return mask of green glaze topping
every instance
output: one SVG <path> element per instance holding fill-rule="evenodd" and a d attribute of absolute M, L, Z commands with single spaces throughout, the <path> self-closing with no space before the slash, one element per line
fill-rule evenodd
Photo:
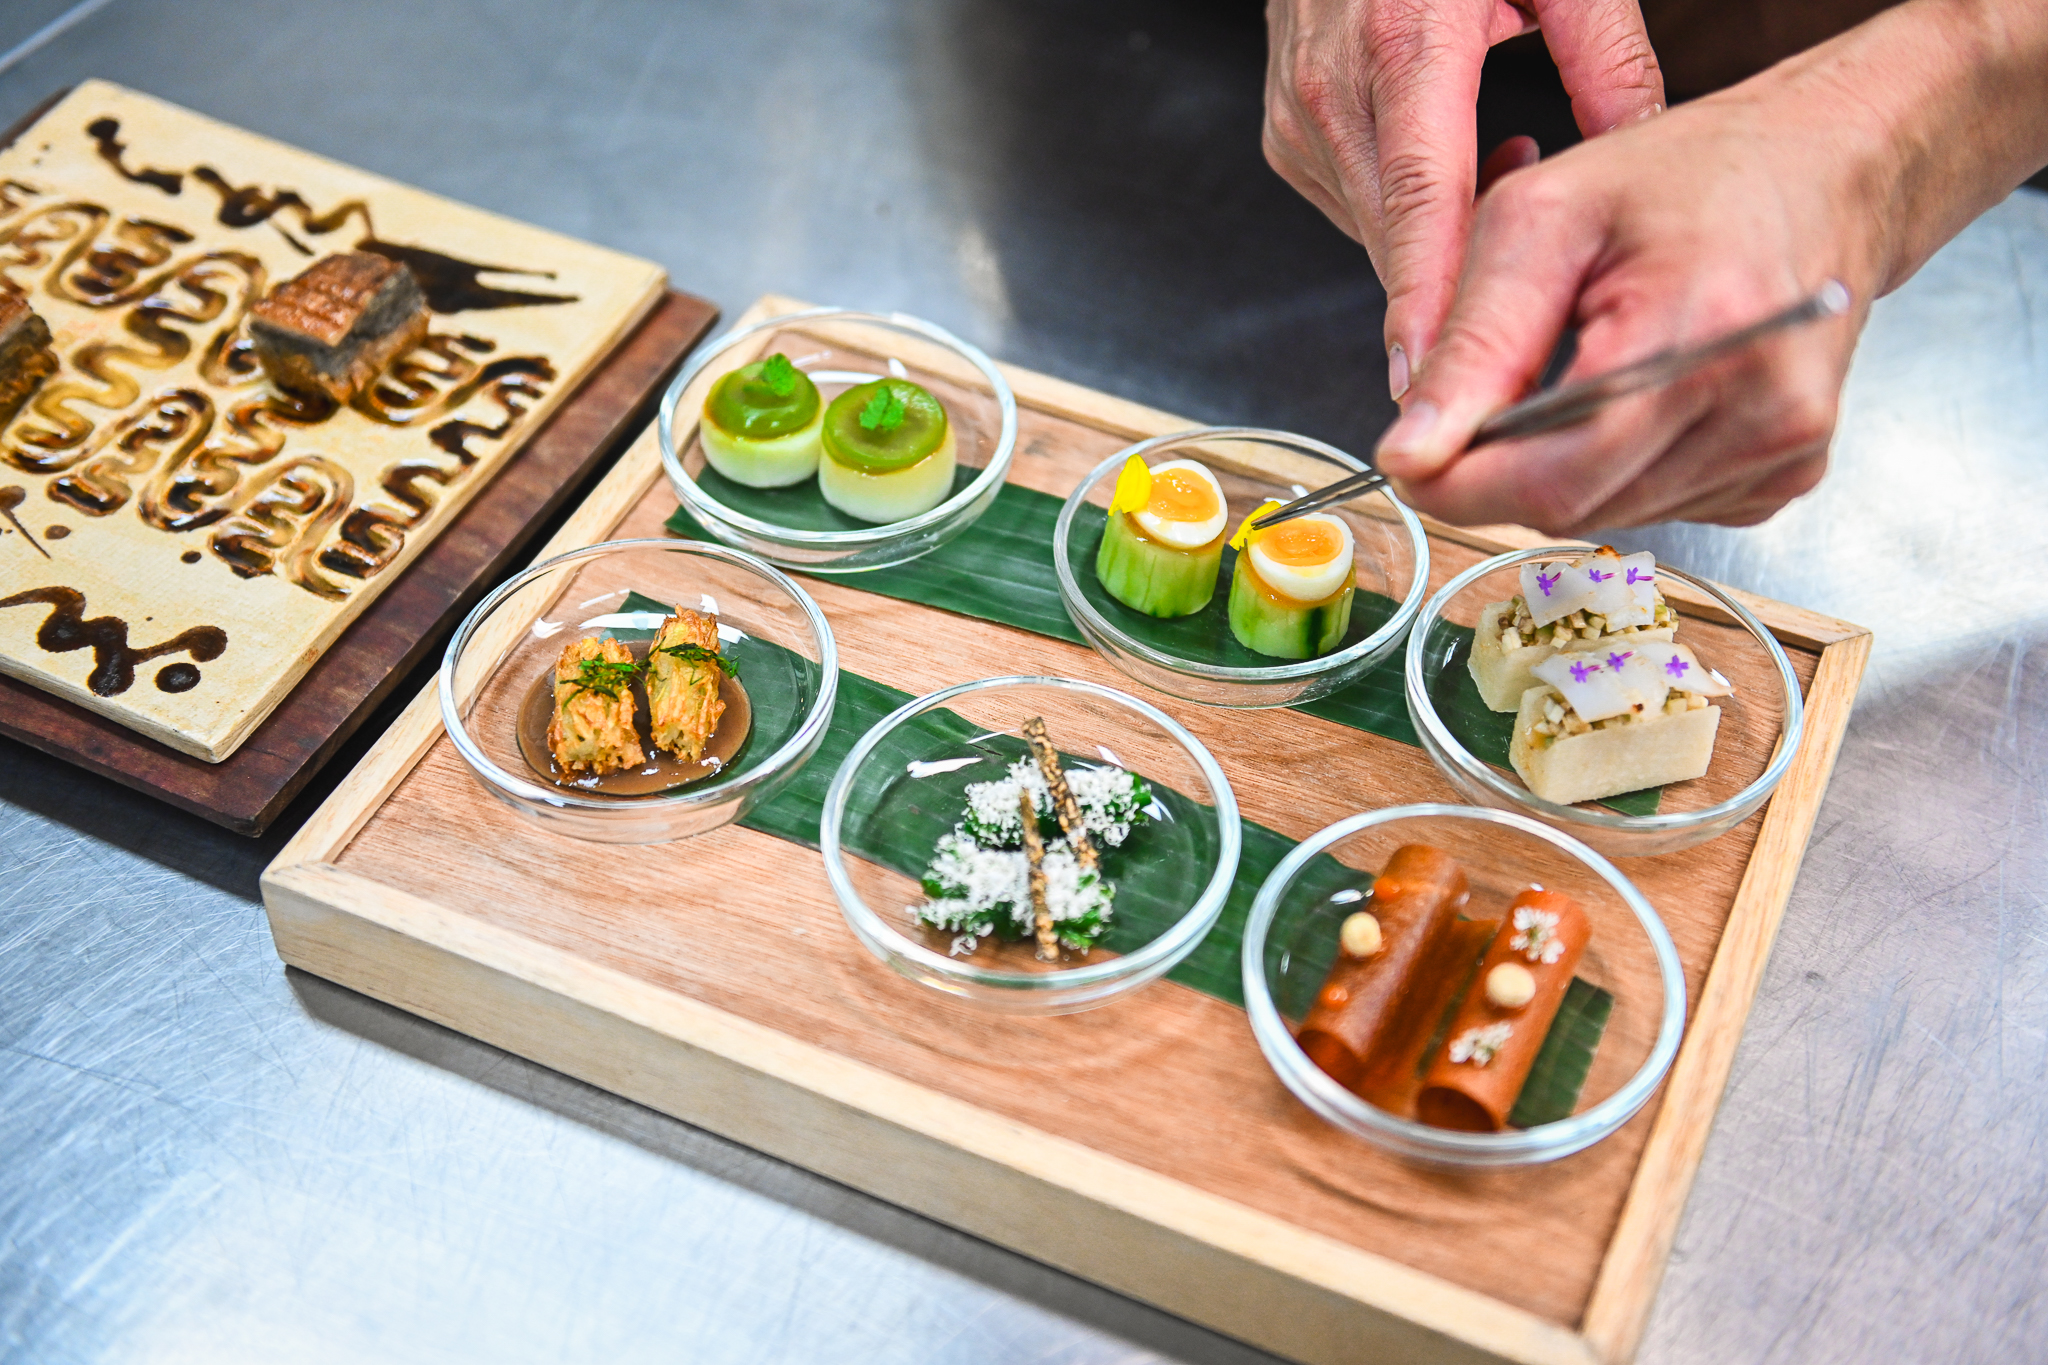
<path fill-rule="evenodd" d="M 823 433 L 824 452 L 845 466 L 873 474 L 910 467 L 938 450 L 947 434 L 948 420 L 942 404 L 922 387 L 908 380 L 889 378 L 857 386 L 834 398 L 827 411 Z"/>
<path fill-rule="evenodd" d="M 796 369 L 784 354 L 778 352 L 765 360 L 743 366 L 722 377 L 713 388 L 706 405 L 705 418 L 729 435 L 749 439 L 765 439 L 784 436 L 802 429 L 815 419 L 822 401 L 811 378 Z"/>

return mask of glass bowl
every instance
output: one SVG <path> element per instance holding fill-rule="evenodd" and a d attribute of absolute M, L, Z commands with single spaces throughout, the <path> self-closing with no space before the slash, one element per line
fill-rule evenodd
<path fill-rule="evenodd" d="M 694 355 L 663 395 L 657 423 L 664 467 L 678 499 L 711 536 L 780 566 L 811 571 L 861 571 L 893 566 L 929 553 L 973 524 L 991 505 L 1008 474 L 1017 431 L 1016 402 L 1007 381 L 984 352 L 931 323 L 901 314 L 882 315 L 836 308 L 817 308 L 772 318 L 731 333 Z M 714 383 L 729 371 L 779 350 L 811 377 L 825 402 L 852 386 L 889 375 L 916 381 L 941 400 L 955 434 L 957 466 L 952 495 L 922 515 L 880 526 L 854 519 L 825 504 L 814 479 L 783 489 L 755 489 L 730 481 L 709 466 L 699 433 L 702 409 Z"/>
<path fill-rule="evenodd" d="M 815 753 L 832 716 L 838 676 L 836 646 L 825 618 L 811 598 L 788 577 L 744 552 L 702 543 L 652 539 L 615 541 L 574 550 L 535 565 L 503 584 L 469 613 L 447 648 L 439 674 L 440 705 L 448 735 L 481 784 L 499 800 L 553 832 L 599 842 L 631 844 L 664 842 L 707 831 L 738 819 L 780 789 Z M 752 719 L 742 745 L 716 774 L 659 794 L 615 796 L 563 786 L 534 767 L 521 746 L 520 723 L 532 720 L 535 691 L 550 676 L 565 645 L 578 638 L 612 636 L 628 643 L 648 640 L 666 613 L 662 604 L 686 606 L 717 617 L 722 652 L 735 661 Z M 639 706 L 643 749 L 647 712 Z"/>
<path fill-rule="evenodd" d="M 1411 721 L 1423 747 L 1455 788 L 1477 803 L 1526 813 L 1577 836 L 1609 856 L 1645 856 L 1679 850 L 1721 835 L 1751 815 L 1767 800 L 1797 753 L 1804 723 L 1801 687 L 1783 648 L 1751 612 L 1721 587 L 1659 563 L 1656 570 L 1664 597 L 1680 614 L 1675 638 L 1735 684 L 1735 694 L 1713 699 L 1722 710 L 1712 761 L 1704 777 L 1601 803 L 1561 805 L 1538 798 L 1506 764 L 1512 713 L 1491 712 L 1480 700 L 1468 664 L 1475 624 L 1486 607 L 1519 593 L 1519 566 L 1534 560 L 1574 559 L 1586 553 L 1586 547 L 1545 547 L 1496 555 L 1454 577 L 1430 599 L 1411 633 L 1406 658 L 1405 695 Z"/>
<path fill-rule="evenodd" d="M 992 1010 L 1029 1014 L 1065 1014 L 1096 1007 L 1152 981 L 1190 954 L 1214 924 L 1231 889 L 1239 860 L 1241 832 L 1235 799 L 1223 772 L 1201 743 L 1171 718 L 1144 701 L 1096 684 L 1053 677 L 1000 677 L 956 685 L 906 703 L 860 738 L 840 767 L 826 796 L 820 838 L 828 877 L 853 933 L 884 963 L 913 981 Z M 937 843 L 964 815 L 966 784 L 1001 778 L 1025 749 L 1018 728 L 1032 716 L 1041 716 L 1070 773 L 1088 765 L 1112 765 L 1140 775 L 1153 789 L 1153 820 L 1134 829 L 1120 847 L 1104 849 L 1103 870 L 1118 893 L 1108 936 L 1084 954 L 1063 951 L 1059 962 L 1036 961 L 1032 944 L 984 941 L 963 956 L 953 934 L 921 925 L 909 911 L 926 898 L 918 880 Z"/>
<path fill-rule="evenodd" d="M 1551 1161 L 1581 1150 L 1613 1133 L 1642 1108 L 1662 1080 L 1675 1055 L 1685 1025 L 1686 987 L 1676 947 L 1654 909 L 1612 863 L 1578 841 L 1524 815 L 1475 807 L 1419 803 L 1357 815 L 1327 827 L 1297 846 L 1266 879 L 1249 914 L 1242 949 L 1243 987 L 1257 1044 L 1282 1082 L 1310 1109 L 1337 1127 L 1410 1159 L 1455 1166 L 1503 1166 Z M 1546 1121 L 1495 1132 L 1466 1132 L 1433 1127 L 1365 1100 L 1320 1069 L 1296 1042 L 1296 1029 L 1323 986 L 1345 917 L 1371 905 L 1373 879 L 1397 847 L 1427 844 L 1450 854 L 1463 868 L 1470 888 L 1469 919 L 1497 919 L 1520 890 L 1533 884 L 1571 896 L 1586 913 L 1593 932 L 1574 977 L 1612 996 L 1611 1010 L 1575 1099 L 1568 1089 L 1552 1092 Z"/>
<path fill-rule="evenodd" d="M 1174 458 L 1198 458 L 1216 474 L 1226 496 L 1230 531 L 1268 498 L 1286 502 L 1367 465 L 1356 457 L 1308 437 L 1254 428 L 1204 428 L 1151 439 L 1120 451 L 1097 466 L 1068 497 L 1055 526 L 1053 557 L 1064 606 L 1079 630 L 1102 656 L 1135 681 L 1171 696 L 1211 706 L 1259 708 L 1301 704 L 1337 691 L 1369 673 L 1395 650 L 1415 619 L 1427 592 L 1429 552 L 1426 534 L 1415 514 L 1384 490 L 1329 510 L 1347 522 L 1354 536 L 1357 596 L 1343 648 L 1302 662 L 1269 660 L 1239 645 L 1228 625 L 1227 600 L 1236 551 L 1226 547 L 1216 595 L 1200 613 L 1164 621 L 1128 608 L 1104 591 L 1093 568 L 1118 474 L 1133 455 L 1152 465 Z"/>

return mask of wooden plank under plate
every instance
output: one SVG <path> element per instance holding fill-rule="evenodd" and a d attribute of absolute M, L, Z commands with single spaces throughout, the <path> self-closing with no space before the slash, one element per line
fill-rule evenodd
<path fill-rule="evenodd" d="M 652 313 L 563 405 L 385 593 L 352 624 L 236 753 L 217 765 L 183 753 L 28 684 L 0 674 L 0 732 L 243 834 L 259 835 L 414 666 L 441 644 L 457 618 L 514 563 L 538 528 L 580 484 L 650 417 L 667 382 L 718 316 L 715 304 L 671 290 Z"/>
<path fill-rule="evenodd" d="M 1449 1172 L 1407 1164 L 1334 1130 L 1299 1105 L 1270 1072 L 1238 1007 L 1168 980 L 1091 1013 L 1046 1020 L 992 1016 L 900 979 L 867 954 L 845 927 L 815 852 L 736 825 L 676 844 L 626 848 L 562 839 L 526 823 L 483 791 L 442 733 L 435 695 L 424 692 L 265 872 L 265 900 L 280 956 L 298 966 L 1279 1353 L 1309 1362 L 1622 1362 L 1632 1355 L 1845 726 L 1869 640 L 1860 628 L 1760 599 L 1757 613 L 1785 644 L 1806 693 L 1806 733 L 1790 772 L 1764 813 L 1716 841 L 1625 867 L 1666 921 L 1685 967 L 1691 1026 L 1665 1088 L 1635 1119 L 1595 1148 L 1542 1168 Z M 1357 810 L 1454 796 L 1420 749 L 1293 711 L 1224 712 L 1151 696 L 1212 750 L 1248 818 L 1297 839 Z M 1036 671 L 1131 686 L 1092 650 L 866 593 L 852 578 L 805 582 L 832 622 L 844 668 L 914 693 L 997 672 Z M 1011 368 L 1020 417 L 1013 482 L 1063 495 L 1089 467 L 1130 440 L 1190 425 L 1171 416 Z M 651 434 L 636 443 L 548 549 L 656 534 L 674 505 Z M 1432 528 L 1434 583 L 1529 533 Z M 757 303 L 744 322 L 801 306 L 774 297 Z M 1687 630 L 1706 642 L 1729 627 L 1689 616 Z M 1752 748 L 1769 738 L 1736 728 L 1722 742 Z"/>

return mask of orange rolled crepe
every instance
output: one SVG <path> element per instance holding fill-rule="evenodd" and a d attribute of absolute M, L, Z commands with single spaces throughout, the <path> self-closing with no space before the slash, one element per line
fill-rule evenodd
<path fill-rule="evenodd" d="M 1346 1087 L 1355 1087 L 1366 1071 L 1375 1046 L 1402 1016 L 1412 983 L 1430 955 L 1431 946 L 1468 899 L 1467 879 L 1458 864 L 1442 851 L 1421 844 L 1398 847 L 1374 883 L 1370 900 L 1359 908 L 1377 918 L 1380 934 L 1378 950 L 1363 958 L 1341 951 L 1297 1034 L 1297 1042 L 1317 1066 Z"/>
<path fill-rule="evenodd" d="M 1435 1127 L 1474 1132 L 1496 1132 L 1504 1128 L 1551 1026 L 1590 937 L 1590 922 L 1575 901 L 1561 893 L 1531 888 L 1516 896 L 1446 1034 L 1444 1046 L 1426 1072 L 1416 1103 L 1418 1120 Z M 1509 964 L 1524 969 L 1533 980 L 1533 991 L 1526 1003 L 1506 1007 L 1489 998 L 1488 983 L 1496 968 Z"/>

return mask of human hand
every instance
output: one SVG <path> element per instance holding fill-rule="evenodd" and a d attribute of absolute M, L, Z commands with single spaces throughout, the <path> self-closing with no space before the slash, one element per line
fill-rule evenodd
<path fill-rule="evenodd" d="M 1882 257 L 1884 156 L 1847 147 L 1826 101 L 1716 96 L 1564 154 L 1504 179 L 1479 205 L 1462 283 L 1440 340 L 1379 451 L 1379 463 L 1411 504 L 1454 523 L 1519 522 L 1559 535 L 1674 518 L 1746 526 L 1763 520 L 1819 482 L 1854 341 L 1871 298 L 1889 284 Z M 1601 373 L 1670 346 L 1692 343 L 1761 318 L 1803 298 L 1831 276 L 1850 286 L 1852 313 L 1770 338 L 1685 380 L 1613 403 L 1583 427 L 1459 453 L 1479 423 L 1532 388 L 1567 323 L 1581 330 L 1567 381 Z"/>
<path fill-rule="evenodd" d="M 1476 148 L 1476 100 L 1485 53 L 1492 44 L 1540 26 L 1570 94 L 1579 128 L 1591 137 L 1661 110 L 1664 87 L 1634 0 L 1268 0 L 1269 48 L 1264 139 L 1267 159 L 1285 179 L 1367 249 L 1388 292 L 1386 319 L 1390 389 L 1398 399 L 1435 340 L 1449 309 L 1471 224 L 1475 194 L 1489 178 L 1537 160 L 1531 139 L 1515 138 L 1496 151 L 1481 173 Z"/>

